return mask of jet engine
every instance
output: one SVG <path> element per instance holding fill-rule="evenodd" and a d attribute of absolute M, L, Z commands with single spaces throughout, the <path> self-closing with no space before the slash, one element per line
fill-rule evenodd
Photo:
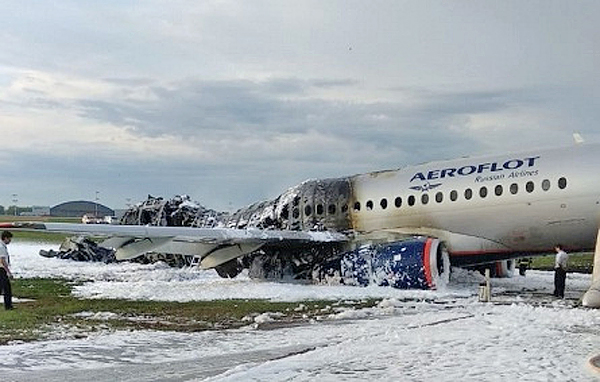
<path fill-rule="evenodd" d="M 389 243 L 365 245 L 345 254 L 341 261 L 341 282 L 347 285 L 371 285 L 390 286 L 402 289 L 434 289 L 446 284 L 449 278 L 450 264 L 448 253 L 443 245 L 438 239 L 430 238 L 417 238 L 409 240 Z"/>

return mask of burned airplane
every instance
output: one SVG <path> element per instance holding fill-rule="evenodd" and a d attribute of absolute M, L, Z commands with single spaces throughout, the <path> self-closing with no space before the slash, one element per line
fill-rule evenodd
<path fill-rule="evenodd" d="M 310 180 L 289 189 L 273 200 L 257 203 L 229 214 L 198 207 L 193 218 L 181 213 L 180 209 L 160 205 L 169 212 L 158 217 L 149 215 L 144 208 L 130 210 L 119 226 L 92 226 L 51 223 L 3 223 L 2 228 L 26 228 L 109 236 L 101 246 L 114 249 L 118 260 L 131 259 L 148 252 L 169 253 L 189 255 L 203 268 L 213 268 L 223 277 L 234 277 L 246 267 L 251 277 L 318 281 L 326 280 L 355 285 L 390 285 L 400 288 L 434 288 L 447 279 L 450 267 L 483 264 L 503 265 L 509 259 L 550 252 L 558 241 L 570 250 L 588 250 L 594 247 L 599 226 L 600 198 L 598 193 L 600 156 L 599 146 L 582 144 L 557 150 L 536 150 L 524 153 L 443 161 L 334 179 Z"/>

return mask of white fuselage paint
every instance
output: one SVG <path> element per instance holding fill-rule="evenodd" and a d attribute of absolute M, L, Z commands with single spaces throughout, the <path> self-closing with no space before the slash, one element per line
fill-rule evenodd
<path fill-rule="evenodd" d="M 570 249 L 590 249 L 594 247 L 598 227 L 600 204 L 600 145 L 582 145 L 565 148 L 495 156 L 435 162 L 394 170 L 357 175 L 351 178 L 353 193 L 349 211 L 354 230 L 363 233 L 385 231 L 436 236 L 445 241 L 452 255 L 476 255 L 480 253 L 505 253 L 550 251 L 557 242 Z M 472 192 L 471 200 L 467 200 L 464 193 L 469 188 Z M 394 203 L 398 196 L 403 200 L 399 209 Z M 564 179 L 567 187 L 559 188 L 559 179 Z M 480 195 L 482 187 L 488 189 L 485 198 Z M 453 202 L 450 195 L 455 190 L 458 198 Z M 533 191 L 527 191 L 528 181 L 533 183 Z M 517 184 L 518 190 L 514 195 L 510 187 Z M 415 201 L 414 206 L 408 206 L 411 195 Z M 360 203 L 360 211 L 352 207 L 355 202 Z M 423 194 L 429 199 L 426 205 L 422 202 Z M 501 188 L 501 195 L 496 195 L 496 188 Z M 374 208 L 366 208 L 369 201 Z"/>

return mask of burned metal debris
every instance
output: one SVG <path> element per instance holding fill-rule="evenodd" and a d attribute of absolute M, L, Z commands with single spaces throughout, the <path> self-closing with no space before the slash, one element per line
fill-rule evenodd
<path fill-rule="evenodd" d="M 54 257 L 62 259 L 68 259 L 78 261 L 98 262 L 111 263 L 116 261 L 114 250 L 101 247 L 91 240 L 80 236 L 66 239 L 61 245 L 58 251 L 50 250 L 40 250 L 40 255 L 46 257 Z"/>
<path fill-rule="evenodd" d="M 346 178 L 310 180 L 288 190 L 275 199 L 252 204 L 233 213 L 223 212 L 207 208 L 193 201 L 186 195 L 179 195 L 169 200 L 159 197 L 148 196 L 147 200 L 132 206 L 120 220 L 118 224 L 129 225 L 181 226 L 207 228 L 234 228 L 239 229 L 254 228 L 268 230 L 345 231 L 351 228 L 349 212 L 351 190 L 350 179 Z M 337 243 L 307 246 L 288 247 L 284 245 L 272 246 L 265 246 L 254 252 L 221 265 L 215 269 L 223 277 L 235 277 L 243 268 L 249 268 L 251 277 L 274 278 L 313 279 L 315 272 L 319 273 L 319 265 L 334 260 L 340 256 L 341 249 Z M 115 261 L 114 254 L 90 241 L 79 240 L 74 245 L 58 251 L 43 251 L 42 256 L 65 258 L 83 261 L 99 261 L 108 262 Z M 191 265 L 192 256 L 160 253 L 148 253 L 134 260 L 140 262 L 164 261 L 175 266 Z"/>
<path fill-rule="evenodd" d="M 95 242 L 87 238 L 80 236 L 67 238 L 61 245 L 58 251 L 52 250 L 40 250 L 39 254 L 44 257 L 65 259 L 77 261 L 95 262 L 112 263 L 117 262 L 114 249 L 106 248 L 100 246 Z M 173 267 L 182 267 L 191 265 L 193 256 L 189 255 L 169 254 L 151 253 L 147 253 L 129 261 L 138 263 L 145 264 L 161 261 Z"/>
<path fill-rule="evenodd" d="M 343 231 L 351 228 L 348 211 L 351 191 L 350 181 L 347 177 L 338 179 L 310 180 L 288 190 L 275 199 L 259 202 L 240 209 L 234 213 L 222 212 L 207 208 L 193 201 L 186 195 L 179 195 L 170 200 L 166 200 L 161 197 L 148 196 L 147 200 L 130 208 L 120 220 L 120 224 L 133 225 L 182 226 L 209 228 L 215 227 L 244 229 L 250 228 L 284 230 Z"/>
<path fill-rule="evenodd" d="M 335 178 L 337 179 L 310 180 L 288 190 L 273 200 L 260 202 L 241 209 L 229 216 L 223 223 L 225 227 L 242 229 L 247 228 L 274 229 L 282 230 L 343 231 L 351 227 L 348 208 L 351 191 L 350 180 L 346 178 Z"/>
<path fill-rule="evenodd" d="M 127 225 L 179 226 L 202 227 L 213 227 L 228 214 L 210 209 L 208 209 L 197 203 L 192 201 L 188 195 L 178 195 L 168 201 L 161 197 L 154 197 L 149 194 L 147 200 L 129 208 L 120 220 L 118 224 Z"/>

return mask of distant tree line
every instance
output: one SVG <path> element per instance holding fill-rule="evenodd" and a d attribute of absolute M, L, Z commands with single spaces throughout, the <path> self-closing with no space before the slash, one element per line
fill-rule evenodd
<path fill-rule="evenodd" d="M 20 215 L 20 214 L 29 212 L 30 213 L 33 211 L 32 207 L 28 207 L 10 206 L 6 208 L 4 206 L 0 205 L 0 215 Z"/>

